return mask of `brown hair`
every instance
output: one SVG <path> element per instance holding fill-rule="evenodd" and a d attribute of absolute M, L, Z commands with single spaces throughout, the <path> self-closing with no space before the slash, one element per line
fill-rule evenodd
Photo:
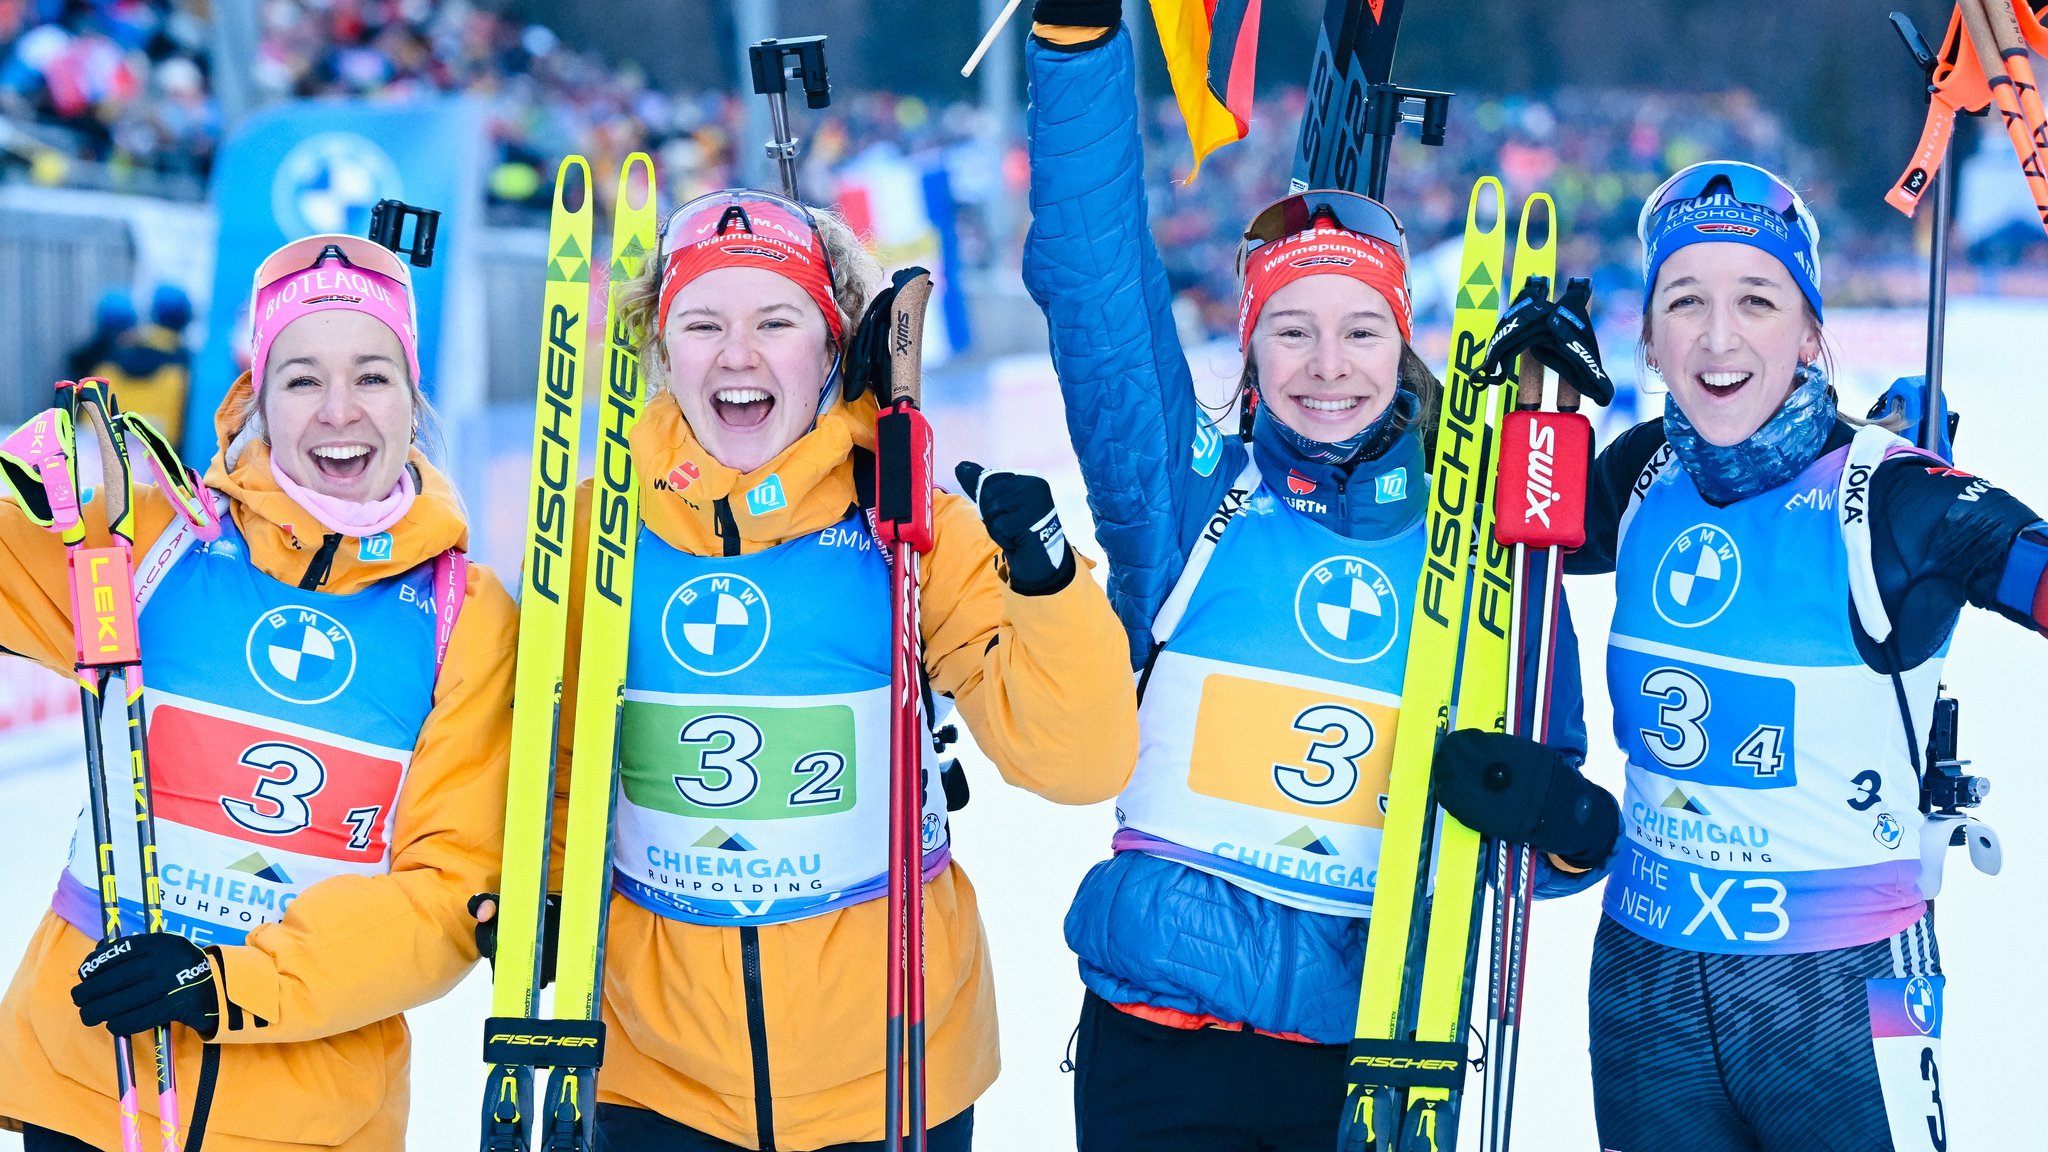
<path fill-rule="evenodd" d="M 884 278 L 883 269 L 862 244 L 856 233 L 840 216 L 829 210 L 811 207 L 810 213 L 833 269 L 833 291 L 846 341 L 850 342 L 876 288 Z M 655 324 L 664 260 L 649 258 L 620 294 L 620 313 L 639 348 L 643 367 L 658 386 L 666 386 L 666 352 Z"/>

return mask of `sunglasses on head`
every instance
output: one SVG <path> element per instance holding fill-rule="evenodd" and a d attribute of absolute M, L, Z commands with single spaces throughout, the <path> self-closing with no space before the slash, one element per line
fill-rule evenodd
<path fill-rule="evenodd" d="M 1391 210 L 1371 197 L 1345 191 L 1327 189 L 1306 191 L 1274 202 L 1255 215 L 1244 231 L 1236 262 L 1240 277 L 1250 254 L 1262 246 L 1310 230 L 1321 220 L 1344 230 L 1377 240 L 1396 248 L 1405 266 L 1409 258 L 1404 228 Z"/>
<path fill-rule="evenodd" d="M 830 273 L 832 267 L 831 257 L 810 208 L 780 195 L 750 189 L 721 190 L 694 199 L 672 210 L 660 229 L 660 255 L 665 258 L 682 247 L 735 231 L 751 235 L 775 238 L 817 254 Z"/>
<path fill-rule="evenodd" d="M 1725 195 L 1739 203 L 1772 211 L 1803 227 L 1814 244 L 1819 242 L 1819 227 L 1799 195 L 1775 175 L 1755 165 L 1734 161 L 1714 161 L 1691 165 L 1670 177 L 1649 197 L 1639 218 L 1639 239 L 1647 246 L 1651 224 L 1668 208 L 1718 194 Z"/>

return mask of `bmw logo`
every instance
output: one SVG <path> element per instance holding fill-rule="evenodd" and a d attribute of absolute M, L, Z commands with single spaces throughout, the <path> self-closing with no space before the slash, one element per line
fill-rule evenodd
<path fill-rule="evenodd" d="M 350 683 L 356 667 L 356 648 L 351 634 L 333 617 L 314 609 L 289 604 L 266 612 L 257 619 L 249 632 L 245 647 L 246 663 L 253 677 L 269 694 L 293 704 L 312 705 L 323 703 L 339 695 Z"/>
<path fill-rule="evenodd" d="M 763 652 L 770 633 L 770 606 L 764 593 L 754 582 L 732 573 L 715 573 L 694 578 L 677 589 L 664 608 L 662 623 L 664 641 L 672 657 L 685 668 L 704 676 L 725 676 L 749 666 Z"/>
<path fill-rule="evenodd" d="M 1741 556 L 1735 542 L 1724 530 L 1712 524 L 1698 524 L 1680 533 L 1668 547 L 1656 570 L 1653 598 L 1657 613 L 1676 628 L 1702 627 L 1719 616 L 1733 600 L 1741 578 Z"/>
<path fill-rule="evenodd" d="M 1939 992 L 1933 980 L 1925 976 L 1914 976 L 1907 981 L 1903 994 L 1904 1006 L 1908 1018 L 1916 1029 L 1924 1035 L 1935 1035 L 1939 1026 L 1941 1010 Z"/>
<path fill-rule="evenodd" d="M 1398 601 L 1394 586 L 1382 570 L 1369 561 L 1353 556 L 1336 556 L 1313 565 L 1300 581 L 1295 598 L 1295 618 L 1301 635 L 1317 652 L 1340 663 L 1355 664 L 1373 661 L 1391 649 L 1400 627 Z"/>
<path fill-rule="evenodd" d="M 278 165 L 272 188 L 272 208 L 275 222 L 288 238 L 321 233 L 365 234 L 374 205 L 383 198 L 403 199 L 403 186 L 397 167 L 379 146 L 357 133 L 331 132 L 313 135 L 294 146 Z"/>

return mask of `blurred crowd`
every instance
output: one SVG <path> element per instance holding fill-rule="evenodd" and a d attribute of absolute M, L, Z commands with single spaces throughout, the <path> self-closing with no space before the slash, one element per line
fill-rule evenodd
<path fill-rule="evenodd" d="M 752 94 L 658 91 L 639 68 L 570 49 L 545 26 L 518 22 L 483 0 L 258 0 L 251 101 L 337 95 L 400 100 L 419 93 L 466 92 L 485 107 L 495 148 L 487 195 L 499 223 L 544 217 L 555 161 L 570 151 L 590 156 L 595 172 L 612 172 L 631 149 L 653 152 L 666 190 L 680 198 L 737 181 L 759 147 L 748 124 Z M 1561 267 L 1593 274 L 1608 291 L 1635 285 L 1634 212 L 1662 175 L 1703 156 L 1737 155 L 1789 175 L 1828 224 L 1829 295 L 1873 301 L 1915 292 L 1911 228 L 1895 218 L 1864 224 L 1843 208 L 1822 164 L 1752 95 L 1593 89 L 1504 98 L 1460 95 L 1446 147 L 1425 149 L 1410 132 L 1398 143 L 1388 192 L 1420 252 L 1459 232 L 1470 181 L 1488 171 L 1503 175 L 1513 199 L 1538 186 L 1555 194 L 1565 227 Z M 197 196 L 220 142 L 221 116 L 209 80 L 211 0 L 0 0 L 0 168 L 49 184 L 85 183 L 88 169 L 107 185 Z M 991 131 L 979 106 L 844 89 L 828 112 L 799 112 L 810 196 L 828 199 L 836 166 L 873 147 L 946 168 L 960 208 L 961 262 L 981 267 L 1015 259 L 1026 175 L 1020 138 Z M 1303 97 L 1297 88 L 1260 101 L 1250 139 L 1214 154 L 1191 184 L 1182 122 L 1169 99 L 1148 110 L 1151 203 L 1169 270 L 1191 321 L 1210 333 L 1230 331 L 1234 249 L 1241 222 L 1284 187 Z"/>

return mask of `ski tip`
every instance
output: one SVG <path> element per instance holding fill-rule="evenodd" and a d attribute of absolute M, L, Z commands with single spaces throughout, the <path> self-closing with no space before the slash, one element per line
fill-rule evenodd
<path fill-rule="evenodd" d="M 1480 178 L 1473 186 L 1469 203 L 1466 226 L 1469 233 L 1491 234 L 1504 231 L 1507 215 L 1504 187 L 1497 177 L 1489 175 Z M 1490 217 L 1491 223 L 1481 223 Z"/>
<path fill-rule="evenodd" d="M 593 202 L 591 174 L 588 162 L 583 156 L 573 154 L 564 157 L 558 168 L 554 208 L 556 212 L 579 214 L 589 211 Z"/>
<path fill-rule="evenodd" d="M 1527 253 L 1538 253 L 1555 249 L 1558 237 L 1557 209 L 1553 198 L 1546 192 L 1537 191 L 1531 194 L 1524 200 L 1519 223 L 1518 250 Z M 1539 221 L 1539 225 L 1532 228 L 1532 221 Z"/>
<path fill-rule="evenodd" d="M 656 178 L 654 164 L 649 154 L 637 150 L 626 158 L 620 170 L 619 194 L 621 203 L 628 210 L 637 213 L 651 208 L 655 196 Z"/>

